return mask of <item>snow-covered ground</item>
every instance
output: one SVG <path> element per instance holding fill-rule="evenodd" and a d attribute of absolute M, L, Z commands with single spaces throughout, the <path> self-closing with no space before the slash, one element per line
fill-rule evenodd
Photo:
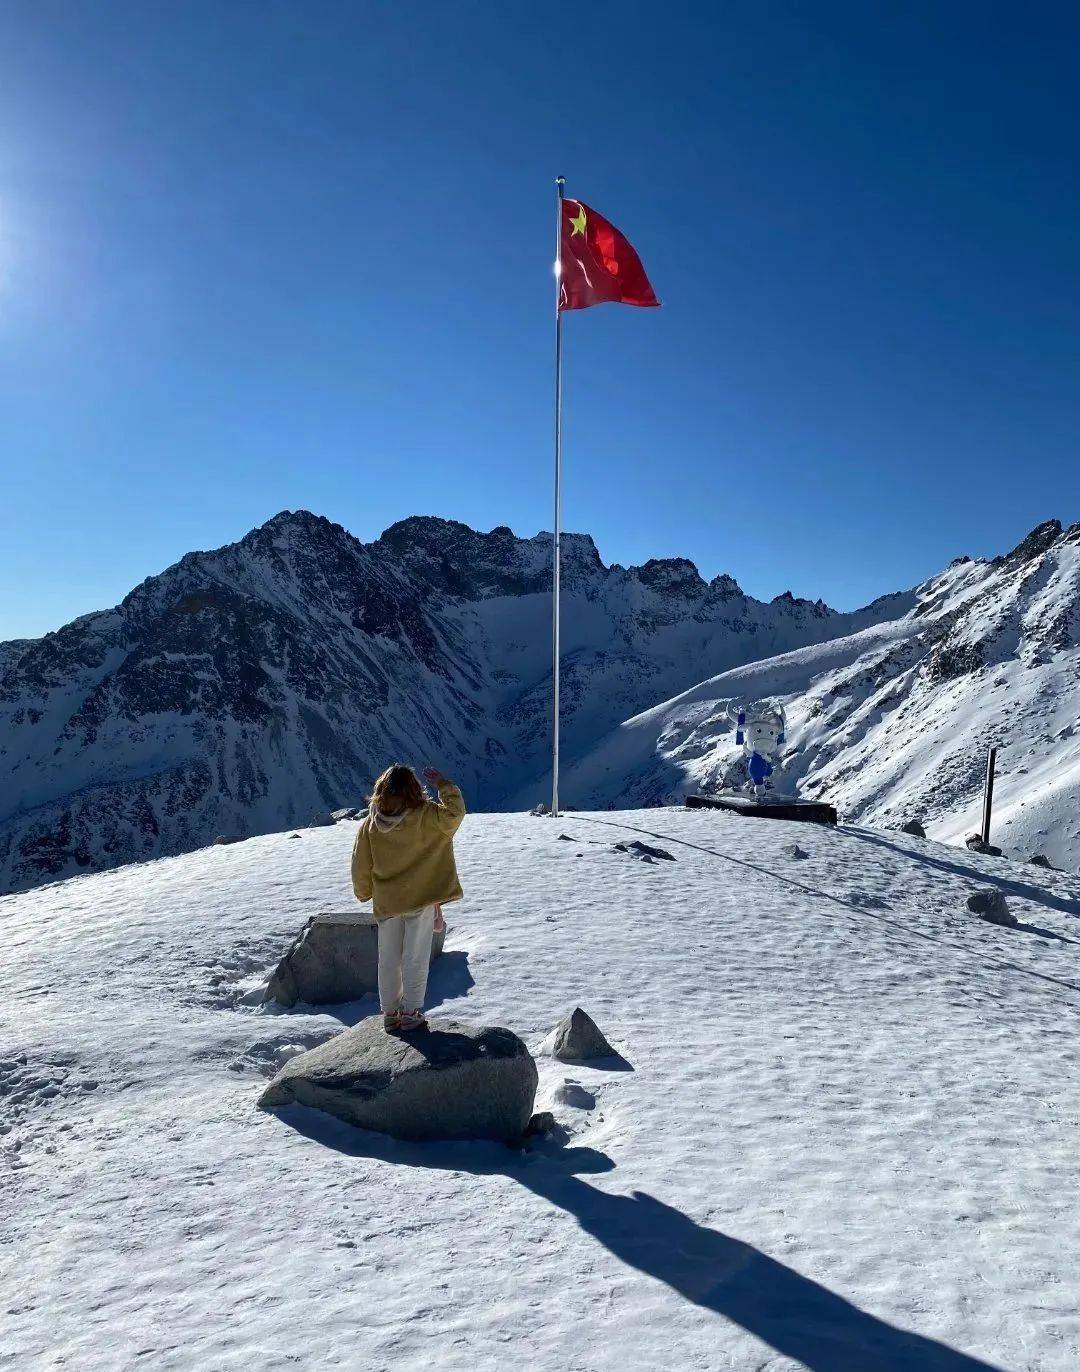
<path fill-rule="evenodd" d="M 524 1155 L 494 1145 L 400 1145 L 300 1109 L 266 1116 L 253 1104 L 274 1061 L 341 1028 L 330 1013 L 269 1012 L 246 1001 L 309 913 L 352 905 L 346 870 L 354 825 L 271 836 L 68 881 L 0 900 L 4 993 L 0 1000 L 0 1367 L 103 1369 L 483 1369 L 906 1372 L 1074 1372 L 1080 1364 L 1080 1324 L 1075 1297 L 1080 1231 L 1074 1188 L 1080 1107 L 1080 883 L 1074 878 L 863 828 L 833 830 L 670 809 L 538 819 L 517 815 L 470 815 L 458 841 L 466 901 L 452 911 L 448 951 L 432 975 L 435 1014 L 510 1025 L 534 1047 L 575 1003 L 590 1011 L 633 1068 L 615 1073 L 542 1062 L 539 1109 L 570 1079 L 581 1087 L 554 1108 L 565 1134 Z M 1024 927 L 999 929 L 966 913 L 965 896 L 982 883 L 1001 886 Z M 676 859 L 646 863 L 612 845 L 638 837 Z M 347 1008 L 348 1021 L 374 1010 L 368 1000 Z"/>

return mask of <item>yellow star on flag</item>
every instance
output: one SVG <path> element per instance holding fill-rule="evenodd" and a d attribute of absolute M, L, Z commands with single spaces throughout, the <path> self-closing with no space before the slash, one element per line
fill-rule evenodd
<path fill-rule="evenodd" d="M 571 218 L 570 222 L 572 229 L 572 236 L 580 234 L 584 237 L 586 225 L 586 217 L 584 209 L 579 203 L 578 212 L 576 216 Z"/>

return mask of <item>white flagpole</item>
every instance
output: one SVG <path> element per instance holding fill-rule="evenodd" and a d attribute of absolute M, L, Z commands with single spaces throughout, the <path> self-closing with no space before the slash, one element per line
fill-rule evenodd
<path fill-rule="evenodd" d="M 555 464 L 554 483 L 553 582 L 553 724 L 551 815 L 556 818 L 559 813 L 560 676 L 561 474 L 562 460 L 562 317 L 560 306 L 562 283 L 562 212 L 565 178 L 557 176 L 556 266 L 555 411 L 554 449 Z"/>

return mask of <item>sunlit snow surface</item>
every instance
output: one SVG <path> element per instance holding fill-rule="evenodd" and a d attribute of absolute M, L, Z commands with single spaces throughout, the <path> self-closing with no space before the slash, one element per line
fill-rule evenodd
<path fill-rule="evenodd" d="M 28 1369 L 574 1369 L 972 1370 L 977 1366 L 1071 1372 L 1080 1364 L 1075 1275 L 1080 1249 L 1075 1173 L 1080 1107 L 1080 881 L 887 833 L 793 825 L 671 809 L 564 818 L 470 815 L 458 841 L 466 901 L 452 910 L 448 952 L 432 976 L 434 1014 L 512 1026 L 534 1047 L 575 1003 L 588 1009 L 634 1069 L 614 1072 L 542 1061 L 539 1109 L 570 1079 L 583 1090 L 559 1093 L 596 1106 L 553 1105 L 565 1135 L 524 1156 L 495 1145 L 398 1145 L 299 1109 L 265 1116 L 253 1104 L 274 1061 L 341 1028 L 332 1014 L 267 1012 L 245 1002 L 308 914 L 352 905 L 345 872 L 354 825 L 273 836 L 74 880 L 0 900 L 5 992 L 0 1001 L 0 1367 Z M 1024 929 L 994 928 L 965 912 L 966 893 L 985 883 L 1001 884 Z M 637 837 L 677 859 L 648 864 L 612 845 Z M 375 1008 L 368 1000 L 342 1010 L 350 1022 Z M 789 855 L 796 836 L 809 858 Z"/>

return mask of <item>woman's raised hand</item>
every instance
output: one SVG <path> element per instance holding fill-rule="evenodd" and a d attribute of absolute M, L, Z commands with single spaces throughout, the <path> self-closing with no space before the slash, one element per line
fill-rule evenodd
<path fill-rule="evenodd" d="M 429 767 L 424 770 L 423 776 L 428 783 L 437 788 L 448 779 L 438 769 Z"/>

